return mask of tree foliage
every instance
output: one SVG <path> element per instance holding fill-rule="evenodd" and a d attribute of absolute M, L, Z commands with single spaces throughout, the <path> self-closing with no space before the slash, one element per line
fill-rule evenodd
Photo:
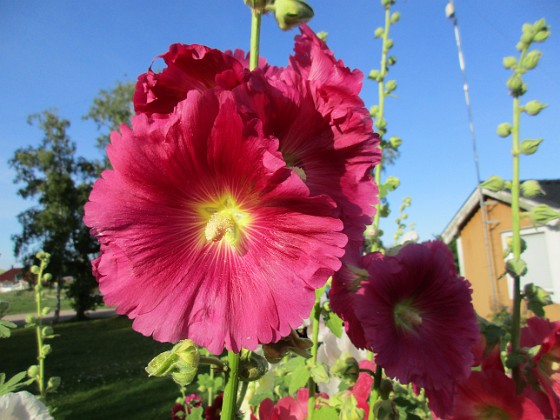
<path fill-rule="evenodd" d="M 83 222 L 83 207 L 88 197 L 96 170 L 94 164 L 76 156 L 76 147 L 67 134 L 70 122 L 60 117 L 52 110 L 29 116 L 28 122 L 38 127 L 43 133 L 43 138 L 37 147 L 30 146 L 18 149 L 8 163 L 16 172 L 15 183 L 22 185 L 17 194 L 24 198 L 36 200 L 36 204 L 18 215 L 18 219 L 22 226 L 22 233 L 13 236 L 15 254 L 30 264 L 36 252 L 42 249 L 47 251 L 52 255 L 49 270 L 55 279 L 60 282 L 63 276 L 72 276 L 74 280 L 67 291 L 79 318 L 83 318 L 86 310 L 95 308 L 99 300 L 93 293 L 97 285 L 91 274 L 90 255 L 97 253 L 97 246 Z"/>

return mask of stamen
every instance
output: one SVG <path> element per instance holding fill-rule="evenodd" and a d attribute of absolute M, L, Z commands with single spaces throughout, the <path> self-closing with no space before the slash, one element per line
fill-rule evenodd
<path fill-rule="evenodd" d="M 205 236 L 208 241 L 212 241 L 216 242 L 222 239 L 226 233 L 235 231 L 235 223 L 232 219 L 230 215 L 218 212 L 211 215 L 206 226 L 205 231 Z"/>

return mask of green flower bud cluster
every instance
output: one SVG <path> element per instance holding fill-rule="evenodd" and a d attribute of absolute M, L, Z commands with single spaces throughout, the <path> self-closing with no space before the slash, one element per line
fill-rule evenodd
<path fill-rule="evenodd" d="M 331 372 L 334 376 L 338 378 L 343 382 L 349 385 L 353 385 L 357 381 L 359 374 L 359 365 L 356 359 L 352 357 L 345 358 L 340 358 L 336 360 L 335 364 L 331 367 Z"/>
<path fill-rule="evenodd" d="M 264 357 L 257 354 L 253 352 L 247 352 L 240 358 L 240 363 L 238 375 L 240 380 L 248 382 L 253 381 L 261 379 L 268 371 L 269 366 L 267 361 Z"/>
<path fill-rule="evenodd" d="M 191 383 L 197 374 L 200 357 L 198 348 L 192 340 L 182 340 L 173 347 L 172 350 L 163 352 L 151 360 L 145 369 L 149 376 L 154 376 L 158 377 L 171 376 L 174 381 L 181 386 L 185 386 Z"/>

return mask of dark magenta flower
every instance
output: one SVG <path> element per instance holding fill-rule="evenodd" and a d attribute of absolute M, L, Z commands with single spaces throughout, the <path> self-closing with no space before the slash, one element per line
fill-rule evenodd
<path fill-rule="evenodd" d="M 251 413 L 251 420 L 306 420 L 308 412 L 309 390 L 306 388 L 300 388 L 297 393 L 296 398 L 289 396 L 281 398 L 277 403 L 268 398 L 262 401 L 259 407 L 258 413 L 258 417 Z M 325 394 L 319 394 L 317 395 L 322 398 L 317 398 L 316 403 L 316 407 L 318 407 L 322 404 L 321 399 L 326 399 L 329 397 Z"/>
<path fill-rule="evenodd" d="M 187 337 L 218 355 L 224 347 L 238 352 L 241 348 L 254 349 L 260 343 L 275 342 L 300 325 L 313 306 L 316 288 L 321 287 L 332 273 L 339 269 L 347 240 L 330 198 L 323 196 L 310 196 L 309 189 L 294 172 L 286 168 L 275 139 L 264 137 L 259 120 L 243 121 L 232 92 L 208 90 L 202 92 L 193 91 L 165 118 L 154 118 L 144 114 L 133 118 L 132 130 L 123 125 L 121 134 L 113 133 L 108 153 L 113 169 L 105 171 L 95 184 L 85 209 L 85 221 L 101 244 L 101 253 L 93 266 L 107 304 L 116 306 L 117 312 L 134 318 L 134 329 L 157 340 L 175 342 Z"/>
<path fill-rule="evenodd" d="M 374 351 L 376 363 L 384 368 L 387 375 L 405 383 L 411 382 L 432 392 L 437 392 L 452 399 L 454 386 L 468 378 L 474 358 L 470 350 L 479 338 L 479 331 L 472 303 L 470 283 L 457 275 L 451 253 L 443 242 L 434 241 L 421 244 L 410 244 L 403 247 L 396 256 L 380 256 L 370 261 L 368 269 L 371 275 L 354 297 L 356 316 L 362 325 L 367 346 Z M 451 400 L 447 407 L 453 406 Z M 446 414 L 439 411 L 438 416 Z"/>

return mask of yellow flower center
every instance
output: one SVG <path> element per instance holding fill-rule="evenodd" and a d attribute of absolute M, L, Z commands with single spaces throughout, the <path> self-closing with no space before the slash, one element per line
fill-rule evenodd
<path fill-rule="evenodd" d="M 199 204 L 198 211 L 204 222 L 204 237 L 207 242 L 222 243 L 227 243 L 234 248 L 241 241 L 243 232 L 250 224 L 250 214 L 242 208 L 230 194 L 225 194 L 212 201 Z"/>

